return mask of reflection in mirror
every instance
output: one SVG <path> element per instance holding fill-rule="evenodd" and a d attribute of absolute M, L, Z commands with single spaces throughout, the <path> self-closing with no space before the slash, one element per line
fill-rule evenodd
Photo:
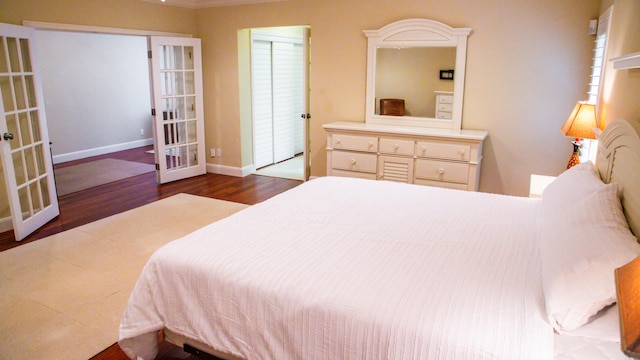
<path fill-rule="evenodd" d="M 440 70 L 455 70 L 456 52 L 456 47 L 408 47 L 404 48 L 380 48 L 376 49 L 375 101 L 376 107 L 375 114 L 380 114 L 379 99 L 404 99 L 406 116 L 436 118 L 436 91 L 446 91 L 451 92 L 455 89 L 453 79 L 440 79 Z"/>

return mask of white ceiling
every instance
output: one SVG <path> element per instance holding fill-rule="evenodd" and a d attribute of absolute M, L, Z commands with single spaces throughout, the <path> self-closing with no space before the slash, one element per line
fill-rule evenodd
<path fill-rule="evenodd" d="M 248 4 L 263 3 L 270 2 L 287 1 L 285 0 L 168 0 L 164 1 L 158 0 L 142 0 L 144 1 L 158 3 L 163 3 L 169 5 L 191 8 L 197 9 L 198 8 L 204 8 L 226 6 L 230 6 Z"/>

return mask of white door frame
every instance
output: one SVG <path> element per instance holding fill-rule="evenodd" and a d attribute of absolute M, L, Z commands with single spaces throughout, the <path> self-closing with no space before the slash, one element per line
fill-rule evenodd
<path fill-rule="evenodd" d="M 309 129 L 310 113 L 309 109 L 310 101 L 309 76 L 310 66 L 309 50 L 310 46 L 310 28 L 307 26 L 283 26 L 280 28 L 290 28 L 297 27 L 302 29 L 302 36 L 295 36 L 268 31 L 258 28 L 250 30 L 251 38 L 248 45 L 252 48 L 254 39 L 269 41 L 279 41 L 296 43 L 302 45 L 302 57 L 303 79 L 302 110 L 300 115 L 302 119 L 302 139 L 303 145 L 302 149 L 303 163 L 303 167 L 302 171 L 303 177 L 303 181 L 308 181 L 310 174 L 310 142 Z M 253 157 L 256 157 L 255 139 L 252 139 L 253 149 Z M 254 118 L 252 114 L 252 127 L 255 127 Z M 253 98 L 252 101 L 252 111 L 254 111 L 253 106 Z M 251 84 L 253 88 L 253 79 Z M 251 62 L 254 62 L 252 57 Z"/>
<path fill-rule="evenodd" d="M 311 119 L 311 114 L 310 103 L 311 99 L 310 88 L 310 82 L 311 62 L 310 57 L 311 35 L 311 29 L 306 26 L 303 30 L 303 88 L 304 92 L 303 99 L 303 114 L 300 115 L 303 120 L 304 151 L 303 154 L 304 167 L 303 172 L 303 180 L 308 181 L 310 177 L 311 167 L 310 159 L 311 147 L 310 125 Z"/>

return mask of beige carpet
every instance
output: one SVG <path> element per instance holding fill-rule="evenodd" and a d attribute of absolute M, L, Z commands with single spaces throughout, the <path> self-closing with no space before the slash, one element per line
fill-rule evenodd
<path fill-rule="evenodd" d="M 86 163 L 58 168 L 54 171 L 58 195 L 60 196 L 104 184 L 154 171 L 156 167 L 151 164 L 141 163 L 109 158 L 106 158 Z"/>
<path fill-rule="evenodd" d="M 0 359 L 88 359 L 116 342 L 120 318 L 139 273 L 149 256 L 159 247 L 203 226 L 247 207 L 248 205 L 184 194 L 180 194 L 24 245 L 0 253 Z"/>

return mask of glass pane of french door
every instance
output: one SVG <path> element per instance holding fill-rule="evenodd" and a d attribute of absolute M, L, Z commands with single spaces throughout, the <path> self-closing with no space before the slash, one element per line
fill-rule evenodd
<path fill-rule="evenodd" d="M 0 23 L 0 94 L 2 98 L 0 105 L 1 116 L 0 121 L 0 152 L 2 156 L 2 165 L 8 192 L 7 197 L 11 209 L 13 226 L 16 239 L 21 240 L 59 214 L 51 157 L 43 105 L 42 93 L 31 51 L 31 43 L 34 29 Z"/>
<path fill-rule="evenodd" d="M 154 98 L 156 139 L 156 160 L 158 165 L 159 177 L 161 183 L 180 179 L 205 173 L 204 140 L 201 57 L 200 39 L 180 38 L 151 37 L 152 57 L 152 73 Z"/>

